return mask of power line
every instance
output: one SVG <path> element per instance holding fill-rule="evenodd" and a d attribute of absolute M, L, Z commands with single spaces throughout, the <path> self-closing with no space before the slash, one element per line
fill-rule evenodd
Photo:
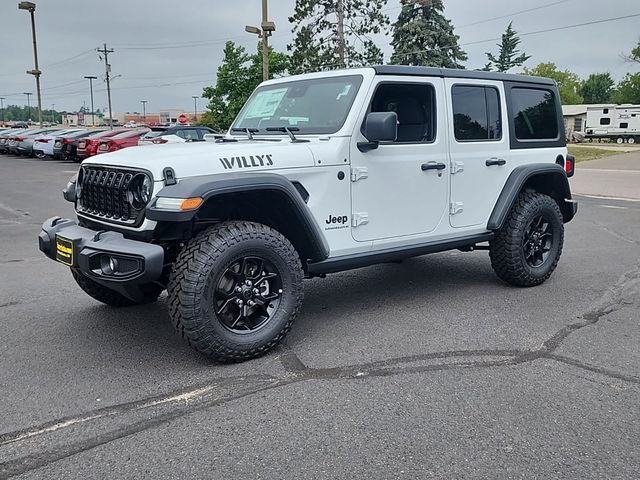
<path fill-rule="evenodd" d="M 575 24 L 557 27 L 522 33 L 517 33 L 520 37 L 533 35 L 561 30 L 568 30 L 574 28 L 622 20 L 633 18 L 640 17 L 640 13 L 606 19 L 597 20 Z M 437 50 L 444 50 L 456 47 L 457 46 L 467 46 L 491 42 L 501 40 L 501 37 L 495 37 L 486 39 L 461 43 L 457 45 L 442 46 L 437 49 L 425 49 L 404 53 L 394 53 L 397 55 L 403 55 L 405 56 Z"/>
<path fill-rule="evenodd" d="M 560 4 L 566 3 L 571 0 L 561 0 L 555 2 L 523 10 L 511 13 L 478 21 L 458 26 L 457 29 L 466 27 L 473 26 L 505 18 L 513 17 L 514 16 L 551 7 Z"/>

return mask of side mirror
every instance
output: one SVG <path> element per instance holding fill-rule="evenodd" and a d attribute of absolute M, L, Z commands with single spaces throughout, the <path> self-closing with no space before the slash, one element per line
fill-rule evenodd
<path fill-rule="evenodd" d="M 366 117 L 365 122 L 364 135 L 368 141 L 359 143 L 358 148 L 363 152 L 378 148 L 380 142 L 392 142 L 396 140 L 397 136 L 397 114 L 394 112 L 371 112 Z"/>

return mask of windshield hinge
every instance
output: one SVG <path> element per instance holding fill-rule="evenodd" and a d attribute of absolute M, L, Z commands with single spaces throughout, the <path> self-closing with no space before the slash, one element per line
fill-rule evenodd
<path fill-rule="evenodd" d="M 353 167 L 351 170 L 351 180 L 352 182 L 356 182 L 359 180 L 364 178 L 368 178 L 368 168 L 364 167 Z"/>

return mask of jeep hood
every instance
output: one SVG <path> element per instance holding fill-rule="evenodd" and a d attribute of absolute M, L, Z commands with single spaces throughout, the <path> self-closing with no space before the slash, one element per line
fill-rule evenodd
<path fill-rule="evenodd" d="M 292 143 L 287 140 L 278 141 L 244 141 L 223 143 L 203 142 L 191 142 L 175 144 L 149 145 L 127 148 L 116 152 L 101 154 L 85 160 L 83 164 L 138 168 L 151 172 L 155 181 L 163 180 L 163 170 L 167 167 L 173 168 L 177 179 L 228 172 L 243 172 L 270 171 L 291 168 L 310 167 L 314 166 L 314 157 L 307 143 Z"/>

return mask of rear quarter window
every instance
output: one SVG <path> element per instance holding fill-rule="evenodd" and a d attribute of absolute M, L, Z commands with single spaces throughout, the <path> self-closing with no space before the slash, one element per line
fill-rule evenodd
<path fill-rule="evenodd" d="M 517 140 L 553 140 L 558 138 L 559 134 L 558 116 L 556 108 L 556 101 L 554 92 L 550 90 L 539 88 L 531 88 L 515 87 L 511 90 L 512 116 L 515 136 Z"/>

